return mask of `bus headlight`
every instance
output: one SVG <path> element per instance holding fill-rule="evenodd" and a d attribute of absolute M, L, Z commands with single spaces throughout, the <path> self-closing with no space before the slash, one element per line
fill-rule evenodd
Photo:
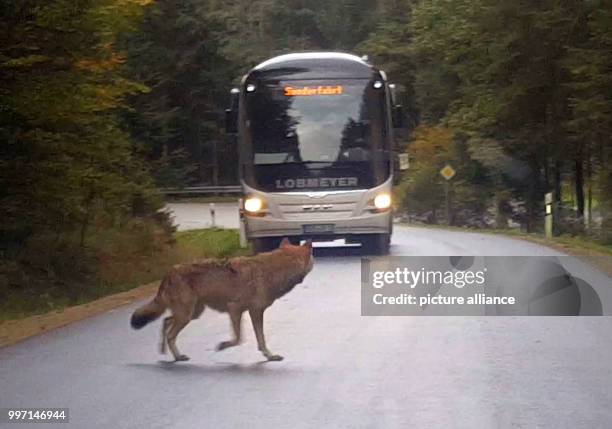
<path fill-rule="evenodd" d="M 392 202 L 390 194 L 384 193 L 376 196 L 374 200 L 374 205 L 377 209 L 381 210 L 388 209 L 391 205 Z"/>
<path fill-rule="evenodd" d="M 248 197 L 244 202 L 244 208 L 247 212 L 252 213 L 256 213 L 260 211 L 263 207 L 263 200 L 257 197 Z"/>

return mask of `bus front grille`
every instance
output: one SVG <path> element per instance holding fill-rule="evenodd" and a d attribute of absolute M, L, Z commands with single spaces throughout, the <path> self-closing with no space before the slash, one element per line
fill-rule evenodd
<path fill-rule="evenodd" d="M 349 203 L 310 203 L 304 204 L 300 203 L 290 204 L 280 204 L 279 208 L 284 218 L 290 220 L 315 220 L 313 221 L 332 219 L 342 219 L 351 217 L 356 207 L 356 203 L 353 202 Z"/>

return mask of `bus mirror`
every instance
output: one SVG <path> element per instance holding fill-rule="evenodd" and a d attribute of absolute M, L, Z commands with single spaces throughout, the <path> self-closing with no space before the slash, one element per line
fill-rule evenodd
<path fill-rule="evenodd" d="M 226 109 L 225 114 L 225 127 L 226 133 L 230 134 L 234 134 L 237 133 L 237 112 L 231 109 Z"/>
<path fill-rule="evenodd" d="M 403 128 L 404 126 L 404 117 L 403 106 L 398 104 L 393 107 L 393 112 L 392 117 L 393 127 L 396 128 Z"/>

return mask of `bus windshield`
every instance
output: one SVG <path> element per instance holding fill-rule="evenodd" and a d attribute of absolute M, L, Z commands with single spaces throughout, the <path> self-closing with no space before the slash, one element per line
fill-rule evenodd
<path fill-rule="evenodd" d="M 246 128 L 252 152 L 252 163 L 260 186 L 278 188 L 277 184 L 293 184 L 299 188 L 318 188 L 319 180 L 306 180 L 324 176 L 348 180 L 322 181 L 333 184 L 344 183 L 346 187 L 370 187 L 382 183 L 388 176 L 387 155 L 388 145 L 384 88 L 380 81 L 377 85 L 370 79 L 340 80 L 281 81 L 260 83 L 258 88 L 246 96 L 247 118 Z M 289 177 L 289 181 L 271 181 L 272 176 Z"/>

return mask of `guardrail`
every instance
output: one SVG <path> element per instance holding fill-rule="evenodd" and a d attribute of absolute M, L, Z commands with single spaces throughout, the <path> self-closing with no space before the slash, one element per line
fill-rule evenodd
<path fill-rule="evenodd" d="M 196 186 L 180 188 L 169 188 L 161 189 L 160 192 L 166 195 L 203 194 L 238 194 L 242 192 L 241 186 L 237 185 L 231 185 L 227 186 Z"/>

